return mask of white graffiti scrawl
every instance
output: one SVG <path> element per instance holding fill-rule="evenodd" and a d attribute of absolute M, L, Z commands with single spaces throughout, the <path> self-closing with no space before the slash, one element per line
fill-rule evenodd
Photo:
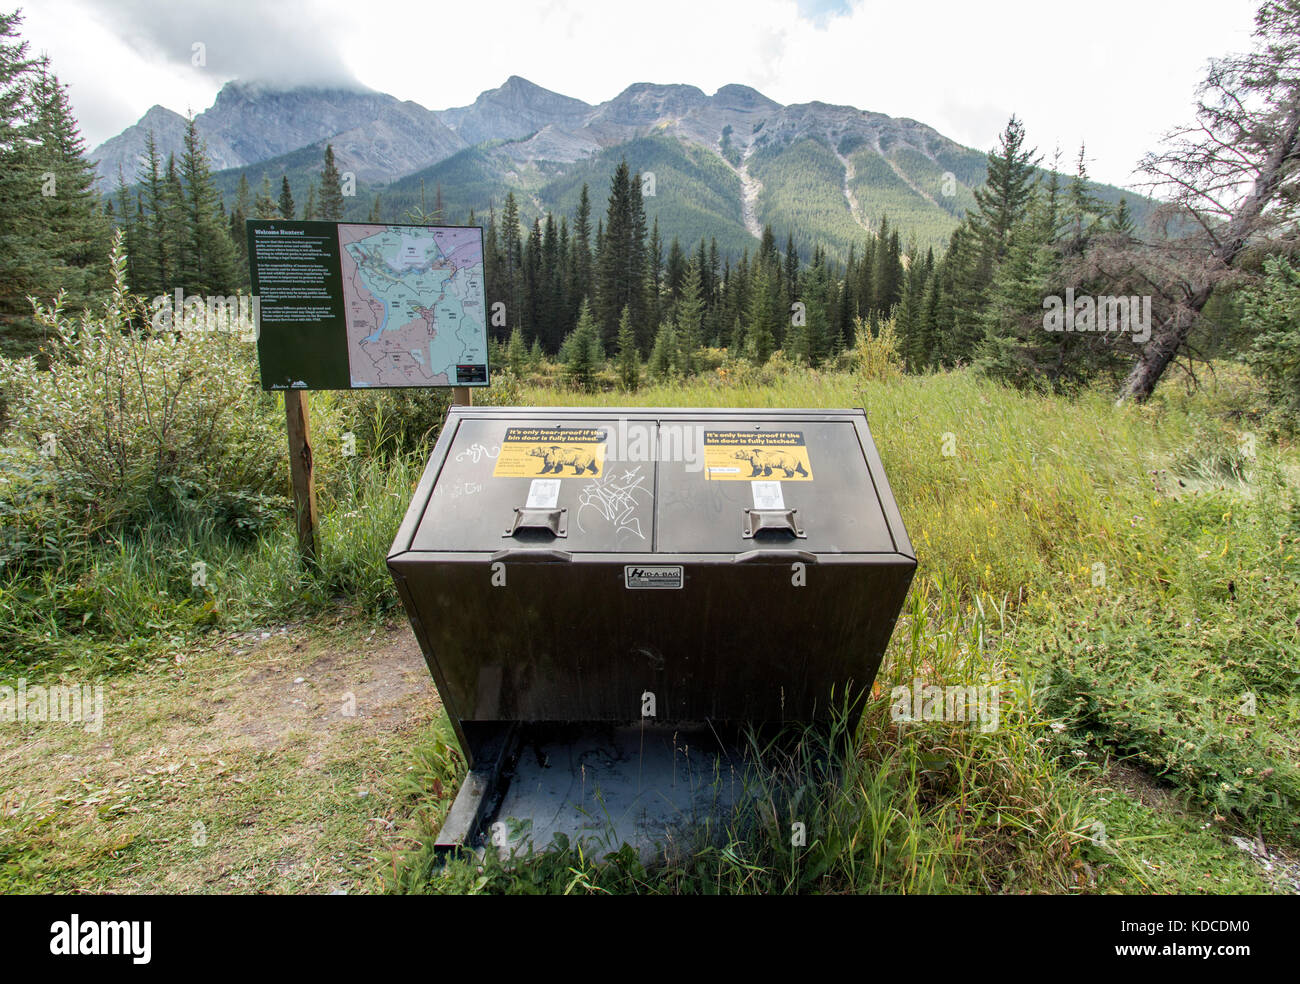
<path fill-rule="evenodd" d="M 614 524 L 619 532 L 627 531 L 644 540 L 645 536 L 641 529 L 639 518 L 633 515 L 642 501 L 647 501 L 654 496 L 644 485 L 646 478 L 638 467 L 620 473 L 614 473 L 589 481 L 580 492 L 577 522 L 580 530 L 585 530 L 582 517 L 590 509 L 595 510 L 601 519 Z"/>
<path fill-rule="evenodd" d="M 468 457 L 472 463 L 477 464 L 484 458 L 496 458 L 500 452 L 500 447 L 494 444 L 491 448 L 476 442 L 458 453 L 455 460 L 459 463 Z"/>

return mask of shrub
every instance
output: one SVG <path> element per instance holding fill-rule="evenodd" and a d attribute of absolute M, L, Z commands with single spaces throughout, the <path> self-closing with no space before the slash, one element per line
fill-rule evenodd
<path fill-rule="evenodd" d="M 148 321 L 143 300 L 128 294 L 125 282 L 125 254 L 119 234 L 110 253 L 113 288 L 97 310 L 88 310 L 75 319 L 65 316 L 62 293 L 49 305 L 34 303 L 35 318 L 48 332 L 48 370 L 34 358 L 0 359 L 0 381 L 9 404 L 6 443 L 14 452 L 11 460 L 37 464 L 23 480 L 25 501 L 74 512 L 77 525 L 88 533 L 139 523 L 157 513 L 207 516 L 237 531 L 255 531 L 282 507 L 283 443 L 274 401 L 257 390 L 251 339 L 227 331 L 155 330 Z M 31 543 L 51 517 L 23 530 L 26 519 L 10 514 L 10 544 Z"/>

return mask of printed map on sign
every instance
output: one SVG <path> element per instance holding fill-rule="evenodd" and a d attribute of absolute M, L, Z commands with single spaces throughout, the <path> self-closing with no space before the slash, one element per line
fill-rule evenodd
<path fill-rule="evenodd" d="M 811 462 L 802 431 L 704 431 L 705 477 L 709 480 L 735 480 L 774 479 L 784 481 L 811 481 L 813 477 Z"/>
<path fill-rule="evenodd" d="M 549 476 L 556 478 L 581 476 L 598 477 L 602 474 L 606 451 L 607 431 L 603 428 L 508 427 L 503 437 L 493 476 L 515 478 Z"/>
<path fill-rule="evenodd" d="M 483 259 L 480 229 L 351 224 L 339 224 L 338 233 L 350 375 L 352 387 L 443 386 L 486 382 L 486 319 L 483 303 Z"/>

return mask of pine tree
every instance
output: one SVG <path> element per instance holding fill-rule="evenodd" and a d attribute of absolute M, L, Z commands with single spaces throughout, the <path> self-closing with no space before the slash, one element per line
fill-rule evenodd
<path fill-rule="evenodd" d="M 282 175 L 282 181 L 278 204 L 280 218 L 291 220 L 295 218 L 295 205 L 288 180 L 286 175 Z"/>
<path fill-rule="evenodd" d="M 575 218 L 572 241 L 573 267 L 573 285 L 571 295 L 574 308 L 572 317 L 576 318 L 578 308 L 583 299 L 591 299 L 594 295 L 592 272 L 590 205 L 588 186 L 584 183 L 581 190 L 578 209 Z"/>
<path fill-rule="evenodd" d="M 178 272 L 184 288 L 193 292 L 223 294 L 233 289 L 233 248 L 230 241 L 228 221 L 220 212 L 220 198 L 211 178 L 206 152 L 192 117 L 187 122 L 181 167 L 184 183 L 182 206 L 184 221 L 181 258 Z"/>
<path fill-rule="evenodd" d="M 33 72 L 30 94 L 32 114 L 27 136 L 32 145 L 31 161 L 41 179 L 40 218 L 36 231 L 41 257 L 39 273 L 42 292 L 48 294 L 67 290 L 66 306 L 74 310 L 88 306 L 95 292 L 107 283 L 106 259 L 110 233 L 94 188 L 95 175 L 85 155 L 85 146 L 68 101 L 66 90 L 49 68 L 48 62 L 41 58 Z"/>
<path fill-rule="evenodd" d="M 86 306 L 107 279 L 106 258 L 109 230 L 103 204 L 93 189 L 94 177 L 86 158 L 84 143 L 70 108 L 66 91 L 51 71 L 47 59 L 28 59 L 26 42 L 17 40 L 21 18 L 18 12 L 0 15 L 0 318 L 31 326 L 29 294 L 48 299 L 61 290 L 67 291 L 65 305 L 72 311 Z M 129 204 L 124 222 L 131 222 Z"/>
<path fill-rule="evenodd" d="M 612 343 L 616 335 L 618 321 L 624 306 L 628 308 L 639 344 L 643 344 L 645 267 L 644 230 L 644 213 L 640 209 L 641 196 L 639 180 L 634 183 L 625 158 L 617 168 L 611 182 L 607 219 L 597 259 L 599 273 L 596 294 L 596 319 L 604 339 Z"/>
<path fill-rule="evenodd" d="M 324 164 L 320 176 L 320 194 L 318 204 L 319 218 L 328 221 L 343 221 L 345 205 L 342 189 L 342 178 L 337 168 L 332 144 L 327 144 L 324 155 Z"/>
<path fill-rule="evenodd" d="M 620 319 L 617 341 L 617 367 L 620 384 L 625 391 L 635 391 L 639 384 L 639 365 L 635 334 L 631 326 L 629 311 L 625 308 Z"/>
<path fill-rule="evenodd" d="M 30 306 L 25 298 L 37 288 L 37 245 L 32 241 L 36 233 L 36 200 L 40 193 L 40 179 L 30 162 L 30 150 L 25 131 L 30 114 L 28 78 L 34 64 L 27 56 L 28 43 L 19 39 L 21 12 L 0 13 L 0 319 L 29 322 Z"/>
<path fill-rule="evenodd" d="M 304 203 L 302 215 L 303 220 L 310 221 L 317 219 L 317 207 L 316 188 L 314 183 L 309 183 L 307 197 Z"/>
<path fill-rule="evenodd" d="M 657 216 L 653 223 L 647 255 L 647 277 L 645 290 L 647 301 L 647 319 L 652 324 L 658 324 L 661 319 L 661 313 L 663 278 L 663 249 Z"/>
<path fill-rule="evenodd" d="M 575 385 L 584 390 L 590 390 L 594 387 L 595 372 L 603 358 L 598 329 L 588 304 L 584 301 L 580 309 L 577 325 L 562 347 L 560 355 L 570 379 Z"/>
<path fill-rule="evenodd" d="M 1026 149 L 1023 123 L 1013 115 L 1000 137 L 1000 146 L 989 153 L 986 183 L 974 192 L 977 209 L 971 220 L 971 227 L 990 260 L 990 267 L 1006 255 L 1012 230 L 1022 221 L 1027 211 L 1034 188 L 1034 173 L 1038 162 L 1033 149 Z"/>
<path fill-rule="evenodd" d="M 1122 196 L 1109 223 L 1109 230 L 1126 238 L 1132 237 L 1135 230 L 1135 225 L 1126 198 Z"/>
<path fill-rule="evenodd" d="M 498 234 L 500 239 L 498 250 L 501 258 L 500 270 L 499 299 L 505 303 L 508 323 L 522 323 L 524 311 L 523 286 L 523 255 L 520 237 L 518 204 L 512 191 L 507 193 Z"/>
<path fill-rule="evenodd" d="M 688 266 L 683 281 L 682 296 L 677 308 L 676 315 L 678 350 L 677 366 L 687 376 L 695 375 L 699 368 L 699 359 L 702 340 L 703 304 L 701 296 L 701 269 L 694 259 Z"/>
<path fill-rule="evenodd" d="M 674 236 L 669 247 L 665 270 L 665 284 L 671 303 L 675 305 L 680 299 L 682 283 L 686 268 L 686 260 L 678 238 Z"/>
<path fill-rule="evenodd" d="M 272 194 L 272 188 L 269 175 L 264 175 L 254 202 L 254 213 L 256 218 L 260 220 L 270 220 L 282 218 L 278 205 Z"/>
<path fill-rule="evenodd" d="M 1088 190 L 1089 182 L 1086 165 L 1085 147 L 1081 145 L 1076 163 L 1076 171 L 1067 189 L 1064 213 L 1066 228 L 1066 238 L 1064 244 L 1065 253 L 1079 255 L 1085 250 L 1092 224 L 1109 210 L 1105 203 Z"/>
<path fill-rule="evenodd" d="M 527 369 L 529 361 L 529 352 L 521 329 L 516 326 L 510 333 L 506 356 L 509 367 L 515 374 L 521 374 Z"/>
<path fill-rule="evenodd" d="M 775 303 L 767 271 L 767 265 L 756 260 L 750 292 L 750 304 L 748 312 L 749 332 L 745 347 L 747 356 L 760 366 L 766 364 L 775 348 L 775 336 L 773 325 L 776 319 Z"/>
<path fill-rule="evenodd" d="M 671 322 L 661 323 L 655 336 L 647 366 L 648 373 L 656 379 L 662 381 L 671 378 L 676 367 L 678 344 L 675 331 Z"/>
<path fill-rule="evenodd" d="M 253 209 L 251 190 L 245 174 L 241 173 L 234 205 L 231 212 L 230 232 L 238 266 L 238 281 L 243 286 L 248 285 L 247 274 L 247 240 L 245 224 Z"/>

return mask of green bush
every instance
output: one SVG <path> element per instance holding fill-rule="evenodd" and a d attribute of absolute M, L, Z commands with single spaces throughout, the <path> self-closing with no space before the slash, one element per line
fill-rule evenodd
<path fill-rule="evenodd" d="M 50 305 L 34 304 L 36 320 L 48 331 L 48 370 L 34 358 L 0 359 L 0 382 L 8 403 L 8 428 L 3 440 L 27 473 L 17 472 L 20 497 L 8 498 L 7 530 L 0 539 L 15 549 L 38 542 L 50 528 L 49 509 L 65 511 L 69 522 L 88 534 L 137 525 L 158 514 L 217 519 L 234 532 L 258 532 L 282 508 L 283 440 L 274 400 L 257 389 L 251 339 L 227 330 L 159 330 L 150 324 L 143 300 L 128 294 L 125 282 L 125 255 L 119 235 L 110 256 L 114 287 L 101 306 L 74 319 L 65 314 L 62 293 Z"/>

